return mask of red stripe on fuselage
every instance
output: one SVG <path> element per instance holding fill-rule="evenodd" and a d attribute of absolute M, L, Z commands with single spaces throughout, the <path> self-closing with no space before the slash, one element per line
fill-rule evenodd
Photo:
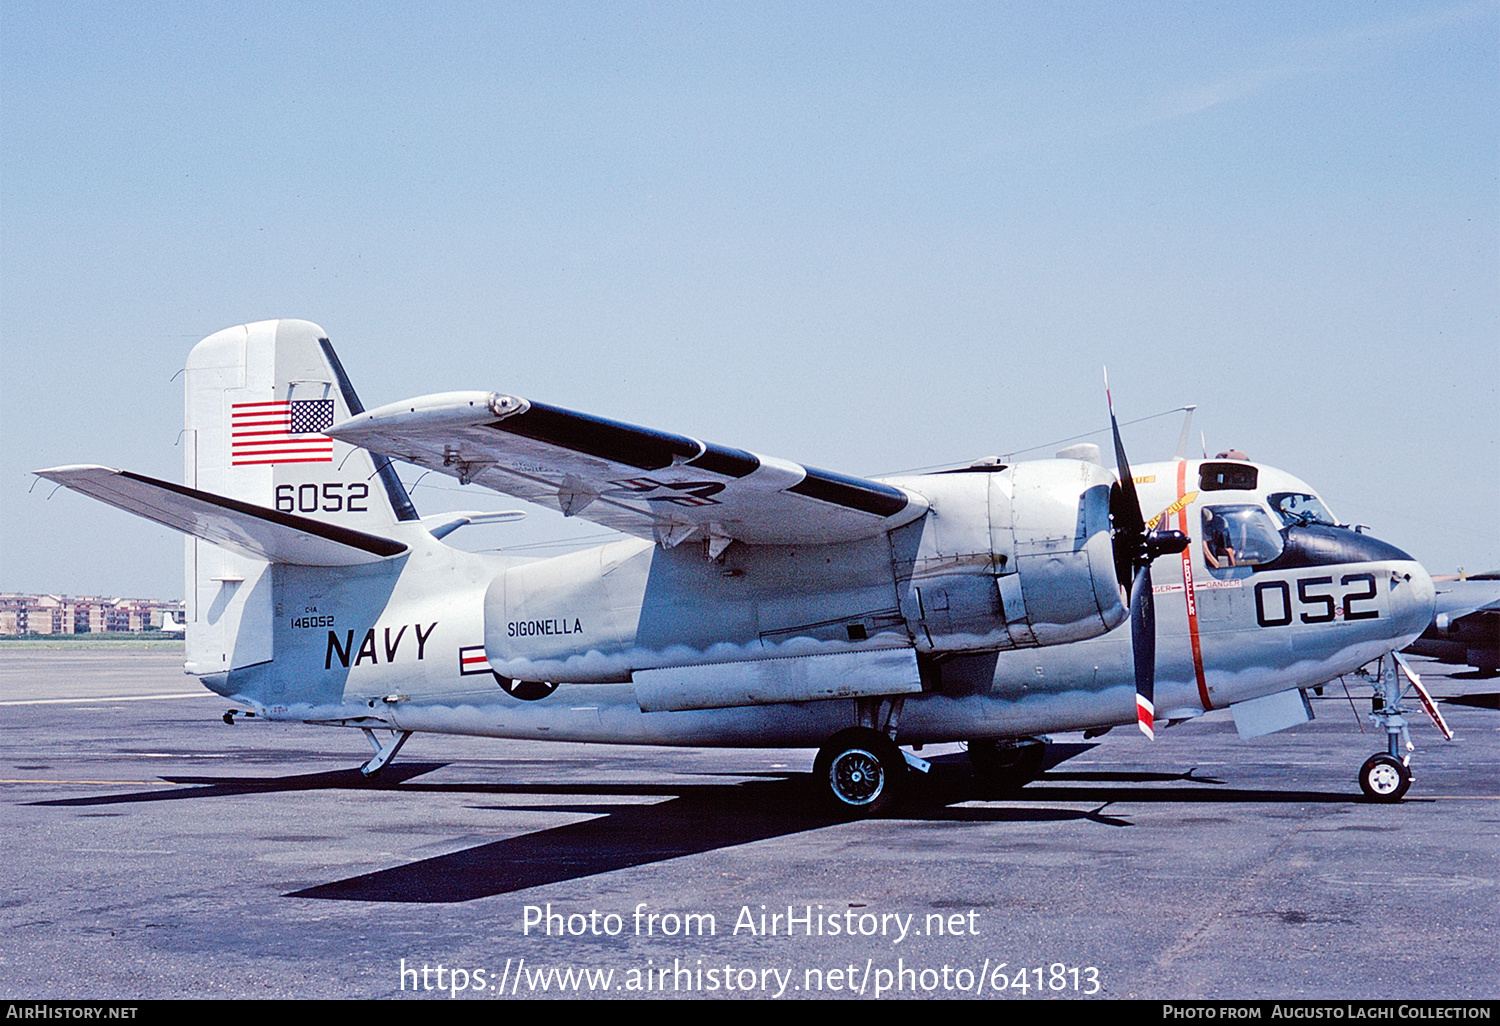
<path fill-rule="evenodd" d="M 1180 553 L 1184 584 L 1184 592 L 1194 670 L 1201 704 L 1206 712 L 1213 708 L 1207 689 L 1202 656 L 1195 589 L 1193 580 L 1192 561 L 1193 548 L 1191 543 Z M 1177 499 L 1182 499 L 1185 494 L 1185 479 L 1187 464 L 1185 460 L 1178 460 Z M 1180 532 L 1189 535 L 1187 506 L 1184 506 L 1178 513 Z"/>

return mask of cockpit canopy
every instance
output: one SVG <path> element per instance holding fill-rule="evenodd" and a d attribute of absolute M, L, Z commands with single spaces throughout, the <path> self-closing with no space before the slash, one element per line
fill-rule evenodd
<path fill-rule="evenodd" d="M 1267 496 L 1270 507 L 1281 519 L 1284 526 L 1306 526 L 1310 524 L 1320 524 L 1328 526 L 1339 526 L 1338 522 L 1317 497 L 1310 494 L 1298 492 L 1274 492 Z"/>
<path fill-rule="evenodd" d="M 1284 490 L 1266 492 L 1264 506 L 1259 500 L 1205 504 L 1201 509 L 1202 558 L 1210 570 L 1242 568 L 1254 571 L 1412 559 L 1403 551 L 1340 524 L 1319 498 L 1309 490 L 1298 489 L 1295 481 L 1289 481 Z M 1246 495 L 1245 500 L 1260 498 Z"/>

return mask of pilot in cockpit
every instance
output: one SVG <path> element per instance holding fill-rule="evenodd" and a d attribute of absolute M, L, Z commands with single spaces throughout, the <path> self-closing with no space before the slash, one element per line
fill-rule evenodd
<path fill-rule="evenodd" d="M 1231 538 L 1228 520 L 1209 506 L 1203 510 L 1203 543 L 1205 563 L 1212 568 L 1223 568 L 1235 566 L 1235 549 Z"/>

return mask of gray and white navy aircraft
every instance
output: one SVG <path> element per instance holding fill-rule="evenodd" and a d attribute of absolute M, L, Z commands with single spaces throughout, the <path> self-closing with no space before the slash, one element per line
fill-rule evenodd
<path fill-rule="evenodd" d="M 1422 566 L 1398 548 L 1338 524 L 1313 489 L 1288 473 L 1239 459 L 1177 460 L 1130 469 L 1115 426 L 1118 478 L 1088 445 L 1045 459 L 872 481 L 587 415 L 500 392 L 447 392 L 364 410 L 321 327 L 286 319 L 229 328 L 199 342 L 186 363 L 185 484 L 97 466 L 54 467 L 40 476 L 186 533 L 187 670 L 234 706 L 224 715 L 362 728 L 375 750 L 364 772 L 378 772 L 413 732 L 653 745 L 819 748 L 813 777 L 830 807 L 853 816 L 887 809 L 929 764 L 903 747 L 963 741 L 978 776 L 1001 783 L 1037 771 L 1044 734 L 1138 723 L 1143 731 L 1228 706 L 1245 733 L 1264 733 L 1310 717 L 1304 690 L 1367 666 L 1389 742 L 1359 773 L 1366 794 L 1395 801 L 1410 785 L 1410 749 L 1395 657 L 1431 620 L 1435 588 Z M 618 530 L 620 540 L 547 559 L 462 551 L 442 540 L 461 526 L 513 515 L 474 513 L 420 517 L 392 465 L 393 458 Z"/>

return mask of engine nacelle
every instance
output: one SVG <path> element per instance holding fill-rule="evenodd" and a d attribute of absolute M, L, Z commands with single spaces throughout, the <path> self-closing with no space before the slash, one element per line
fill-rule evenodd
<path fill-rule="evenodd" d="M 837 544 L 804 546 L 732 545 L 717 558 L 707 558 L 703 545 L 685 544 L 668 549 L 638 538 L 510 568 L 491 582 L 485 597 L 485 650 L 490 667 L 513 679 L 576 682 L 624 682 L 649 669 L 777 660 L 788 674 L 806 673 L 798 659 L 885 651 L 970 652 L 1064 643 L 1104 634 L 1128 616 L 1115 575 L 1110 535 L 1109 492 L 1114 477 L 1097 464 L 1060 460 L 1020 464 L 1006 469 L 931 475 L 898 482 L 928 499 L 932 507 L 924 517 L 887 534 Z M 817 666 L 844 667 L 837 657 Z"/>
<path fill-rule="evenodd" d="M 932 508 L 924 518 L 892 532 L 900 606 L 919 650 L 932 652 L 997 650 L 1068 643 L 1104 634 L 1124 621 L 1129 614 L 1115 569 L 1108 504 L 1114 476 L 1098 464 L 1076 460 L 1029 461 L 1002 468 L 977 468 L 896 481 L 927 498 Z"/>

